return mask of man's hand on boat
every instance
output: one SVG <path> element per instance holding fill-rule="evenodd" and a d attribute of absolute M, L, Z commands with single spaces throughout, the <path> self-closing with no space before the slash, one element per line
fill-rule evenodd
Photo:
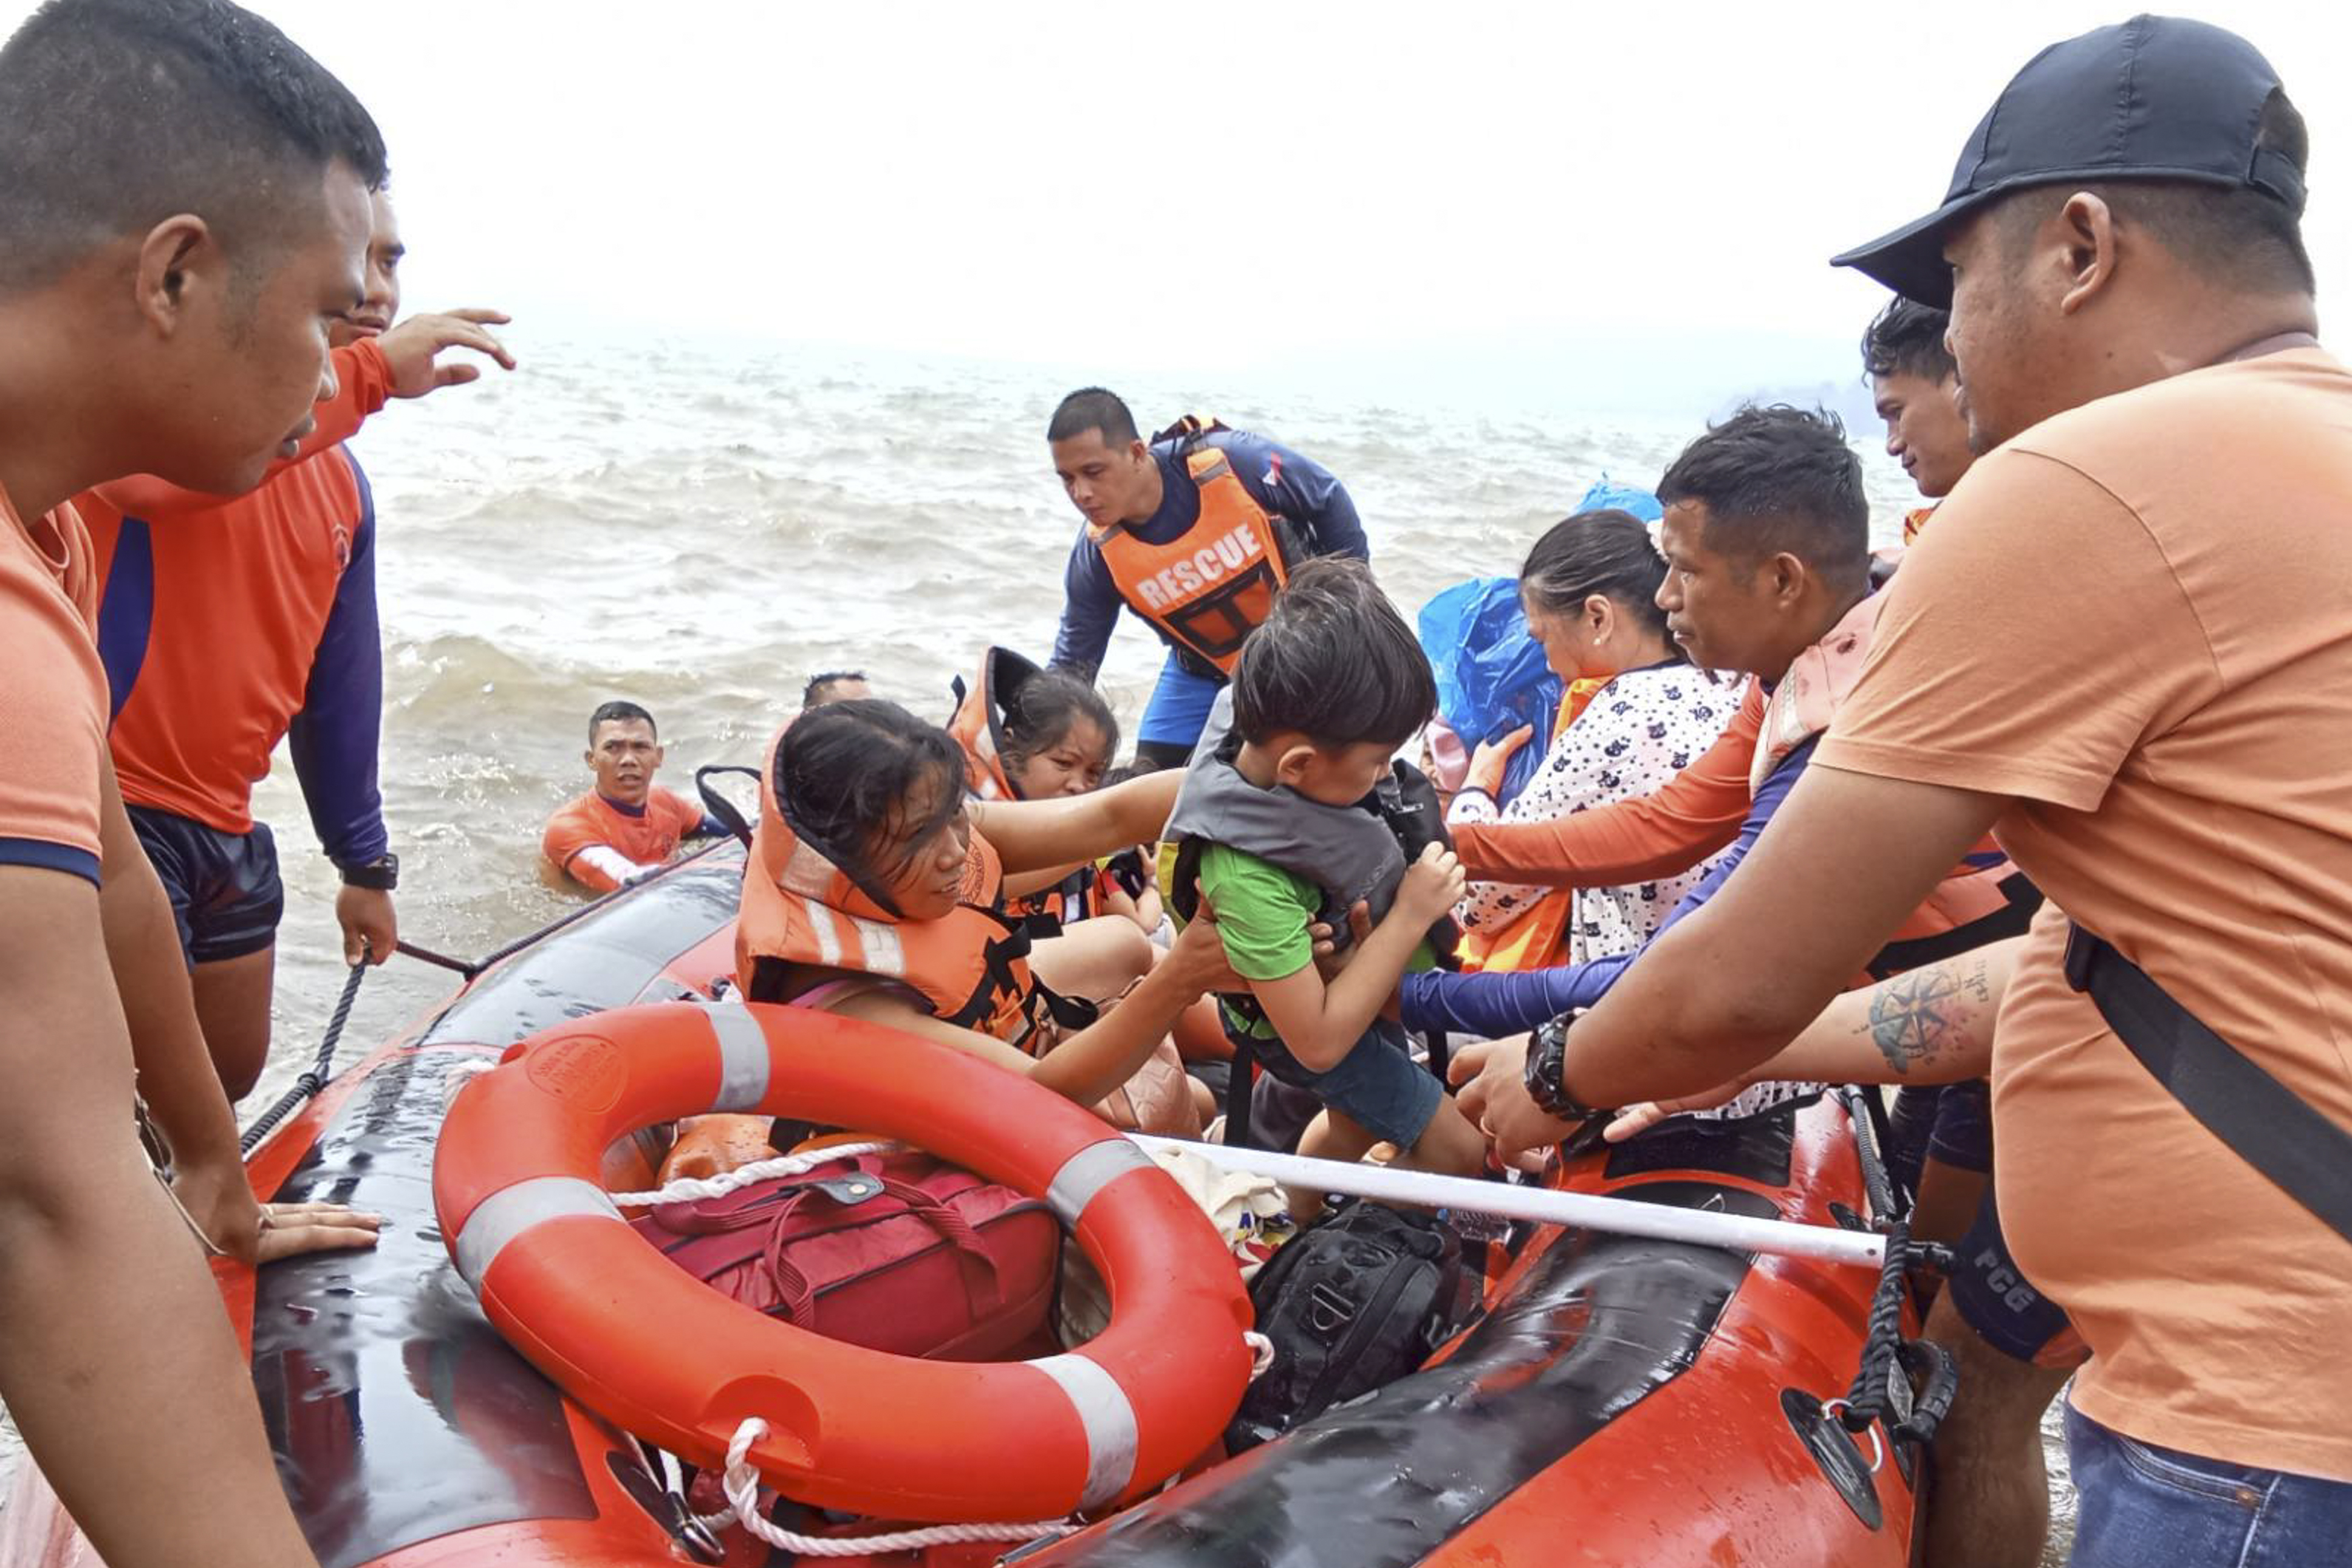
<path fill-rule="evenodd" d="M 173 1183 L 173 1191 L 191 1220 L 219 1250 L 240 1262 L 256 1265 L 311 1252 L 372 1248 L 376 1244 L 383 1218 L 328 1203 L 260 1203 L 255 1198 L 241 1162 L 226 1170 L 202 1166 L 184 1166 Z"/>
<path fill-rule="evenodd" d="M 1681 1098 L 1641 1103 L 1620 1109 L 1603 1130 L 1603 1141 L 1612 1144 L 1623 1142 L 1674 1115 L 1716 1109 L 1731 1102 L 1753 1085 L 1748 1079 L 1741 1079 L 1698 1094 Z"/>

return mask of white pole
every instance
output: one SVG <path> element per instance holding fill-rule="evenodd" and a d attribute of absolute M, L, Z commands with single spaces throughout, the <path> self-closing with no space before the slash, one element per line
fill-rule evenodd
<path fill-rule="evenodd" d="M 1481 1180 L 1132 1134 L 1132 1140 L 1148 1150 L 1172 1149 L 1198 1156 L 1223 1167 L 1319 1190 L 1421 1207 L 1438 1207 L 1748 1251 L 1805 1257 L 1875 1269 L 1883 1266 L 1885 1241 L 1879 1234 Z"/>

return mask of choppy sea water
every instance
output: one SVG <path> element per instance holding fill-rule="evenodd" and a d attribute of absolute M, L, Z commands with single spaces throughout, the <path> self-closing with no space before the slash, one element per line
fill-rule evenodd
<path fill-rule="evenodd" d="M 352 444 L 375 488 L 386 687 L 382 772 L 387 815 L 402 863 L 401 934 L 445 954 L 478 956 L 573 906 L 536 877 L 537 839 L 548 811 L 585 787 L 584 716 L 604 699 L 627 696 L 656 713 L 669 756 L 662 782 L 686 791 L 698 764 L 751 761 L 817 669 L 863 667 L 884 695 L 944 718 L 950 682 L 992 641 L 1045 657 L 1058 617 L 1062 566 L 1078 524 L 1050 469 L 1042 432 L 1066 382 L 1027 367 L 940 363 L 784 347 L 535 340 L 521 333 L 518 372 L 386 409 Z M 1705 420 L 1614 423 L 1517 412 L 1361 402 L 1341 386 L 1276 399 L 1243 386 L 1126 382 L 1118 388 L 1146 422 L 1202 411 L 1276 437 L 1325 464 L 1346 483 L 1365 521 L 1380 580 L 1407 613 L 1465 576 L 1512 574 L 1531 541 L 1603 475 L 1646 486 Z M 331 868 L 319 855 L 283 753 L 255 805 L 278 831 L 287 883 L 271 1065 L 244 1113 L 266 1104 L 307 1064 L 343 977 Z M 365 982 L 344 1042 L 347 1061 L 446 993 L 446 975 L 398 958 Z M 1161 662 L 1159 645 L 1132 623 L 1117 634 L 1102 681 L 1130 731 Z M 1869 430 L 1859 430 L 1879 536 L 1891 538 L 1914 497 Z M 2061 1452 L 2053 1440 L 2053 1506 L 2072 1517 Z M 16 1461 L 13 1430 L 0 1431 L 0 1473 Z"/>

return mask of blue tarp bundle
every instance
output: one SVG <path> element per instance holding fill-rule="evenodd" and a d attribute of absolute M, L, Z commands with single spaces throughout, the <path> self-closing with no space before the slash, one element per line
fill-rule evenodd
<path fill-rule="evenodd" d="M 1513 756 L 1500 795 L 1506 802 L 1521 790 L 1542 761 L 1565 688 L 1549 668 L 1542 648 L 1529 635 L 1515 578 L 1474 579 L 1441 592 L 1420 612 L 1417 634 L 1434 671 L 1441 715 L 1469 750 L 1524 726 L 1534 726 L 1536 739 Z M 1587 491 L 1576 511 L 1617 507 L 1653 523 L 1663 515 L 1658 501 L 1649 492 L 1611 482 L 1605 476 Z"/>

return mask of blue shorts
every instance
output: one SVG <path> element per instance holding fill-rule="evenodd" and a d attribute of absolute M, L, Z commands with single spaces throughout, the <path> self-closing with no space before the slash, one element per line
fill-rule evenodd
<path fill-rule="evenodd" d="M 1309 1092 L 1328 1108 L 1348 1117 L 1403 1152 L 1417 1143 L 1437 1113 L 1444 1092 L 1435 1075 L 1412 1061 L 1402 1027 L 1381 1019 L 1334 1068 L 1318 1073 L 1300 1063 L 1279 1040 L 1258 1036 L 1250 1041 L 1265 1071 L 1280 1082 Z"/>
<path fill-rule="evenodd" d="M 1990 1172 L 1993 1154 L 1989 1083 L 1982 1079 L 1948 1084 L 1902 1087 L 1896 1093 L 1890 1117 L 1892 1141 L 1886 1155 L 1890 1173 L 1900 1186 L 1916 1192 L 1924 1163 L 1927 1158 L 1979 1174 Z"/>
<path fill-rule="evenodd" d="M 184 957 L 191 966 L 241 957 L 271 946 L 283 912 L 284 899 L 272 834 L 261 822 L 244 834 L 226 832 L 163 810 L 126 803 L 126 812 L 168 896 Z"/>
<path fill-rule="evenodd" d="M 1186 669 L 1171 649 L 1138 727 L 1139 743 L 1190 747 L 1198 741 L 1223 683 Z"/>
<path fill-rule="evenodd" d="M 2088 1354 L 2063 1311 L 2028 1282 L 2011 1257 L 2001 1230 L 1994 1193 L 1989 1186 L 1973 1224 L 1954 1249 L 1952 1270 L 1945 1286 L 1955 1310 L 1972 1331 L 1996 1349 L 2019 1361 L 2057 1370 L 2081 1364 Z"/>

